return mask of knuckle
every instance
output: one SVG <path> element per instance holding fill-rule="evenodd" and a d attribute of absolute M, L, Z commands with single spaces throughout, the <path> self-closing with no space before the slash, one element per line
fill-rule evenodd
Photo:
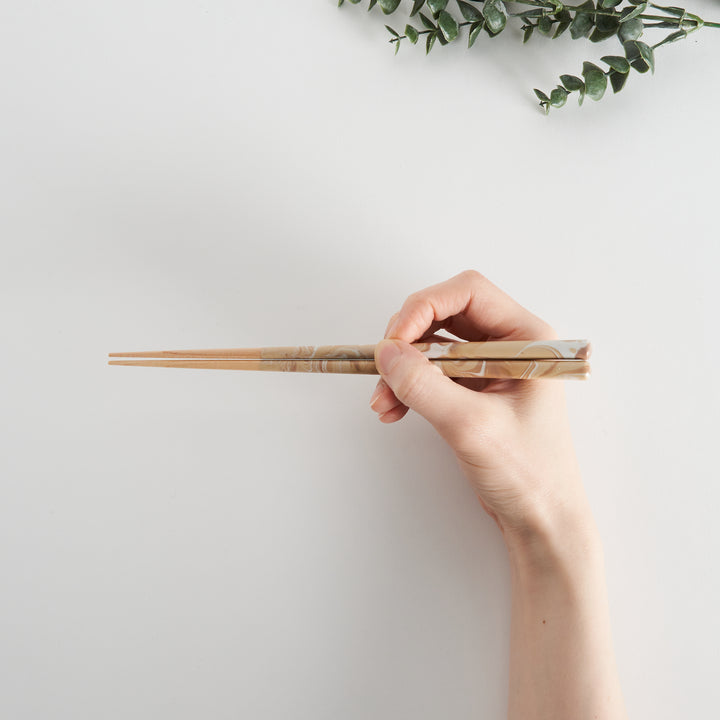
<path fill-rule="evenodd" d="M 487 281 L 484 275 L 483 275 L 478 271 L 474 269 L 469 269 L 460 273 L 459 277 L 469 282 L 470 284 L 477 285 L 481 284 Z"/>

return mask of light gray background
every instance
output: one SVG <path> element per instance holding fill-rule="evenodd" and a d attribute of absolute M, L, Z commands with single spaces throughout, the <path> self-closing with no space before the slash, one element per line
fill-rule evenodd
<path fill-rule="evenodd" d="M 368 408 L 372 378 L 107 368 L 107 351 L 309 343 L 375 342 L 407 294 L 472 266 L 568 336 L 595 342 L 591 382 L 566 385 L 583 477 L 603 536 L 617 658 L 630 716 L 655 720 L 710 716 L 719 705 L 718 472 L 717 194 L 720 33 L 711 29 L 658 51 L 656 77 L 633 75 L 622 94 L 542 116 L 530 91 L 618 47 L 537 37 L 523 47 L 516 27 L 468 52 L 462 43 L 425 54 L 410 45 L 393 58 L 379 9 L 323 2 L 4 2 L 0 10 L 0 287 L 2 391 L 0 415 L 0 715 L 5 718 L 502 718 L 506 711 L 510 577 L 501 537 L 457 469 L 451 453 L 417 415 L 384 427 Z M 689 9 L 717 21 L 720 6 L 707 0 L 688 0 Z"/>

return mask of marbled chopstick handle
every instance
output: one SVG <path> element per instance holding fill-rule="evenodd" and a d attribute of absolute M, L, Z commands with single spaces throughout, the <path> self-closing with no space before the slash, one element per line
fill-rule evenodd
<path fill-rule="evenodd" d="M 523 340 L 519 341 L 456 342 L 412 343 L 416 348 L 430 359 L 550 359 L 587 360 L 590 355 L 590 343 L 586 340 L 558 340 L 538 341 Z M 338 360 L 374 359 L 375 345 L 326 345 L 322 346 L 306 346 L 162 351 L 121 353 L 112 353 L 110 357 L 224 359 L 267 360 L 333 359 Z"/>
<path fill-rule="evenodd" d="M 284 359 L 168 358 L 166 359 L 120 360 L 109 361 L 111 365 L 150 367 L 169 367 L 191 369 L 222 369 L 260 371 L 317 373 L 367 374 L 378 375 L 374 360 L 365 358 L 345 359 Z M 526 380 L 544 378 L 569 379 L 586 379 L 590 373 L 590 364 L 583 360 L 468 360 L 436 359 L 430 361 L 436 365 L 449 377 Z"/>

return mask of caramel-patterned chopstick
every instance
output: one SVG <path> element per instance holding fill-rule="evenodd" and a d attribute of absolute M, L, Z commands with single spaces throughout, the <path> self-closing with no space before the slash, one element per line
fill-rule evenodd
<path fill-rule="evenodd" d="M 415 343 L 414 346 L 450 377 L 509 379 L 564 378 L 586 379 L 590 372 L 589 362 L 590 344 L 585 340 L 554 341 L 512 341 Z M 191 350 L 150 352 L 112 353 L 109 357 L 134 359 L 110 360 L 109 365 L 203 369 L 225 369 L 284 372 L 310 372 L 356 374 L 378 374 L 374 361 L 375 345 L 335 345 L 331 346 L 305 346 L 239 349 Z"/>
<path fill-rule="evenodd" d="M 451 358 L 456 359 L 568 359 L 588 360 L 590 354 L 590 343 L 586 340 L 567 340 L 535 341 L 522 340 L 516 341 L 458 342 L 450 341 L 426 343 L 413 343 L 414 347 L 431 359 Z M 374 358 L 375 345 L 328 345 L 324 346 L 305 346 L 161 351 L 117 353 L 111 353 L 109 357 L 136 358 L 213 358 L 258 360 L 263 359 L 339 359 Z"/>

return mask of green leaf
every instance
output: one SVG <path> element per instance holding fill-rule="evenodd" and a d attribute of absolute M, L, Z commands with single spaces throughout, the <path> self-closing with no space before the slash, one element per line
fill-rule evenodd
<path fill-rule="evenodd" d="M 426 44 L 426 54 L 428 54 L 434 45 L 437 33 L 436 32 L 432 32 L 427 35 Z"/>
<path fill-rule="evenodd" d="M 484 21 L 479 22 L 471 24 L 468 40 L 468 48 L 473 46 L 484 25 Z"/>
<path fill-rule="evenodd" d="M 378 0 L 370 0 L 368 8 L 368 12 L 376 5 L 377 1 Z"/>
<path fill-rule="evenodd" d="M 647 8 L 647 2 L 642 2 L 641 4 L 637 5 L 633 8 L 626 8 L 621 12 L 620 19 L 620 23 L 628 22 L 627 21 L 636 17 L 644 12 Z"/>
<path fill-rule="evenodd" d="M 590 35 L 589 38 L 591 42 L 595 43 L 600 42 L 612 37 L 616 34 L 616 30 L 603 31 L 596 27 Z"/>
<path fill-rule="evenodd" d="M 687 30 L 680 30 L 670 34 L 659 43 L 654 46 L 653 50 L 663 45 L 680 40 L 688 36 Z"/>
<path fill-rule="evenodd" d="M 601 60 L 610 66 L 613 70 L 622 74 L 627 74 L 630 70 L 630 65 L 626 58 L 619 56 L 603 56 Z"/>
<path fill-rule="evenodd" d="M 523 43 L 525 43 L 529 40 L 533 33 L 534 29 L 535 26 L 531 25 L 525 27 L 523 38 Z"/>
<path fill-rule="evenodd" d="M 538 89 L 534 89 L 534 91 L 539 100 L 543 101 L 544 102 L 550 102 L 550 99 L 545 93 Z"/>
<path fill-rule="evenodd" d="M 420 17 L 423 24 L 426 28 L 431 30 L 435 30 L 436 28 L 435 24 L 424 14 L 420 12 Z"/>
<path fill-rule="evenodd" d="M 462 0 L 458 0 L 458 4 L 463 17 L 466 21 L 470 22 L 481 21 L 483 18 L 482 13 L 475 7 L 467 2 L 463 2 Z"/>
<path fill-rule="evenodd" d="M 338 7 L 342 6 L 343 2 L 345 1 L 343 0 L 338 0 Z"/>
<path fill-rule="evenodd" d="M 455 19 L 446 11 L 444 10 L 440 12 L 438 23 L 444 36 L 447 41 L 453 41 L 458 36 L 459 28 Z"/>
<path fill-rule="evenodd" d="M 585 86 L 584 82 L 579 78 L 575 76 L 569 75 L 561 75 L 560 79 L 563 84 L 568 91 L 575 91 L 584 90 Z"/>
<path fill-rule="evenodd" d="M 620 92 L 624 86 L 629 76 L 627 73 L 620 73 L 612 69 L 609 74 L 610 82 L 614 93 Z"/>
<path fill-rule="evenodd" d="M 652 48 L 642 41 L 636 40 L 634 41 L 626 42 L 623 46 L 625 50 L 626 57 L 634 69 L 640 73 L 644 73 L 650 70 L 654 73 L 654 54 Z"/>
<path fill-rule="evenodd" d="M 555 39 L 562 35 L 566 31 L 570 25 L 572 21 L 564 21 L 559 23 L 557 29 L 553 35 L 553 39 Z"/>
<path fill-rule="evenodd" d="M 437 39 L 439 43 L 443 46 L 447 45 L 449 43 L 448 42 L 443 34 L 440 30 L 438 30 L 437 35 Z"/>
<path fill-rule="evenodd" d="M 586 37 L 590 32 L 594 25 L 593 16 L 587 12 L 581 12 L 581 10 L 587 10 L 592 13 L 595 9 L 593 4 L 590 0 L 580 5 L 570 26 L 570 32 L 573 39 L 578 39 L 582 37 Z"/>
<path fill-rule="evenodd" d="M 608 31 L 612 31 L 613 35 L 617 31 L 620 25 L 619 18 L 615 16 L 597 15 L 595 22 L 596 27 L 603 32 Z"/>
<path fill-rule="evenodd" d="M 563 88 L 559 86 L 551 92 L 550 99 L 550 104 L 554 107 L 562 107 L 566 102 L 569 92 Z"/>
<path fill-rule="evenodd" d="M 504 6 L 501 0 L 486 0 L 482 9 L 482 13 L 486 21 L 486 27 L 489 34 L 493 35 L 497 34 L 503 30 L 507 22 L 507 18 Z"/>
<path fill-rule="evenodd" d="M 425 0 L 414 0 L 412 11 L 411 10 L 410 17 L 411 17 L 415 16 L 425 3 Z"/>
<path fill-rule="evenodd" d="M 553 24 L 549 16 L 545 15 L 539 19 L 537 27 L 539 32 L 545 35 L 549 35 L 551 33 Z"/>
<path fill-rule="evenodd" d="M 611 9 L 615 7 L 620 4 L 624 0 L 601 0 L 600 4 L 599 6 L 604 9 Z"/>
<path fill-rule="evenodd" d="M 418 31 L 411 25 L 407 23 L 404 33 L 409 40 L 412 44 L 416 44 L 418 40 Z"/>
<path fill-rule="evenodd" d="M 446 8 L 448 0 L 426 0 L 427 4 L 433 15 L 437 16 L 440 12 Z"/>
<path fill-rule="evenodd" d="M 390 14 L 394 12 L 400 4 L 400 0 L 378 0 L 378 4 L 379 4 L 384 14 Z"/>
<path fill-rule="evenodd" d="M 622 43 L 629 41 L 638 39 L 642 35 L 644 27 L 642 19 L 638 18 L 633 18 L 631 20 L 621 23 L 618 32 L 618 37 Z"/>
<path fill-rule="evenodd" d="M 602 98 L 607 87 L 607 78 L 604 72 L 597 66 L 589 62 L 584 62 L 582 74 L 585 80 L 586 93 L 591 99 L 596 101 Z"/>
<path fill-rule="evenodd" d="M 390 32 L 389 33 L 395 37 L 399 37 L 399 33 L 389 26 L 387 25 L 385 25 L 386 29 Z"/>
<path fill-rule="evenodd" d="M 673 6 L 662 6 L 651 3 L 650 4 L 651 7 L 662 10 L 668 14 L 678 17 L 682 17 L 686 15 L 687 11 L 682 8 L 677 7 Z"/>

